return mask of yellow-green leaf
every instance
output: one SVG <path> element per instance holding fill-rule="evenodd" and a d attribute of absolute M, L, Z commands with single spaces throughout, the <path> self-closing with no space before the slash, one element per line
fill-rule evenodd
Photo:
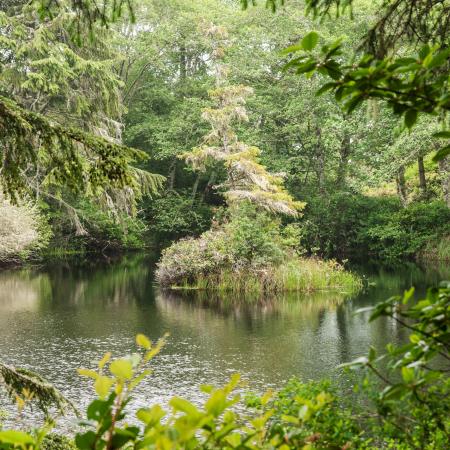
<path fill-rule="evenodd" d="M 136 337 L 136 341 L 137 345 L 143 348 L 148 350 L 150 349 L 152 345 L 150 339 L 148 339 L 148 337 L 142 334 L 138 334 Z"/>
<path fill-rule="evenodd" d="M 113 379 L 106 376 L 99 376 L 96 380 L 94 384 L 94 387 L 97 394 L 102 399 L 107 397 L 111 388 L 114 384 L 114 380 Z"/>
<path fill-rule="evenodd" d="M 99 375 L 94 370 L 83 368 L 81 368 L 77 370 L 79 375 L 81 376 L 85 376 L 96 380 Z"/>
<path fill-rule="evenodd" d="M 131 361 L 130 361 L 126 359 L 120 359 L 113 361 L 110 366 L 110 370 L 112 374 L 121 379 L 131 379 L 133 374 L 132 365 Z"/>
<path fill-rule="evenodd" d="M 107 352 L 103 357 L 98 363 L 98 366 L 101 370 L 105 365 L 110 359 L 111 357 L 111 352 Z"/>

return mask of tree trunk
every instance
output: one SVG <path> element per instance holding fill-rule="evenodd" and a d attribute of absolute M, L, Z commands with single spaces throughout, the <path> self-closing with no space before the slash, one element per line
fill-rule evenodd
<path fill-rule="evenodd" d="M 187 61 L 186 48 L 184 44 L 184 43 L 180 45 L 180 77 L 181 81 L 182 81 L 186 80 L 187 74 Z"/>
<path fill-rule="evenodd" d="M 174 190 L 176 171 L 176 166 L 177 160 L 175 159 L 172 163 L 169 169 L 168 179 L 169 183 L 168 181 L 169 190 Z"/>
<path fill-rule="evenodd" d="M 441 182 L 442 188 L 443 198 L 448 207 L 450 208 L 450 157 L 448 156 L 443 159 L 439 160 L 438 165 L 441 176 Z"/>
<path fill-rule="evenodd" d="M 203 202 L 205 198 L 207 193 L 211 190 L 214 185 L 216 179 L 216 175 L 217 175 L 215 170 L 214 169 L 211 173 L 210 177 L 207 184 L 204 189 L 200 200 L 201 204 Z"/>
<path fill-rule="evenodd" d="M 317 160 L 316 169 L 318 180 L 319 191 L 324 194 L 325 182 L 325 157 L 324 152 L 322 147 L 321 136 L 321 131 L 319 127 L 316 127 L 316 135 L 317 139 L 316 148 L 316 152 Z"/>
<path fill-rule="evenodd" d="M 419 183 L 419 189 L 422 197 L 426 196 L 427 187 L 426 185 L 425 170 L 423 158 L 421 155 L 419 158 L 418 156 L 418 163 Z"/>
<path fill-rule="evenodd" d="M 407 193 L 405 177 L 405 171 L 404 166 L 400 166 L 400 167 L 397 172 L 396 177 L 397 193 L 401 202 L 401 204 L 405 207 L 407 203 Z"/>
<path fill-rule="evenodd" d="M 351 151 L 350 142 L 350 138 L 349 133 L 345 132 L 339 151 L 340 155 L 339 165 L 337 170 L 336 183 L 337 188 L 342 189 L 345 185 L 347 175 L 348 165 L 348 161 Z"/>
<path fill-rule="evenodd" d="M 200 179 L 200 173 L 198 173 L 195 181 L 193 186 L 192 193 L 192 203 L 194 203 L 197 192 Z"/>

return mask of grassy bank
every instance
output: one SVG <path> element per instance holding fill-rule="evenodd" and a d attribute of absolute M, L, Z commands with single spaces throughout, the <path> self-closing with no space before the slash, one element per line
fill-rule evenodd
<path fill-rule="evenodd" d="M 425 261 L 423 262 L 431 261 L 435 261 L 450 262 L 450 234 L 441 239 L 430 242 L 421 250 L 418 256 L 419 261 Z"/>
<path fill-rule="evenodd" d="M 218 292 L 241 293 L 262 293 L 290 292 L 337 291 L 348 293 L 356 292 L 362 288 L 362 281 L 358 276 L 345 270 L 343 266 L 334 261 L 326 261 L 314 258 L 293 258 L 276 266 L 270 266 L 256 269 L 246 268 L 237 269 L 225 268 L 220 268 L 213 272 L 202 273 L 186 278 L 181 278 L 177 283 L 171 284 L 162 283 L 163 287 L 174 289 L 184 289 L 207 290 Z"/>

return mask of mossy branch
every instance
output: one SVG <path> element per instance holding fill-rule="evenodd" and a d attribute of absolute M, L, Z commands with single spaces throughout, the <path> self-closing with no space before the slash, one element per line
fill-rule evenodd
<path fill-rule="evenodd" d="M 48 164 L 53 183 L 63 185 L 76 192 L 93 192 L 110 187 L 119 188 L 129 186 L 134 189 L 138 188 L 135 173 L 129 164 L 134 161 L 146 159 L 147 155 L 141 151 L 124 146 L 78 129 L 61 125 L 42 115 L 29 111 L 19 105 L 13 100 L 0 95 L 0 153 L 2 157 L 0 172 L 0 181 L 5 193 L 14 200 L 28 190 L 27 181 L 23 174 L 32 167 L 36 166 L 38 157 Z M 161 185 L 161 176 L 155 176 L 154 183 L 146 183 L 154 189 Z M 148 173 L 147 179 L 154 176 Z"/>
<path fill-rule="evenodd" d="M 0 362 L 0 385 L 4 386 L 9 397 L 13 399 L 23 394 L 24 390 L 28 391 L 28 395 L 45 415 L 49 415 L 49 408 L 56 407 L 59 412 L 63 414 L 69 409 L 74 411 L 78 416 L 78 411 L 71 401 L 66 398 L 63 394 L 50 383 L 34 372 L 23 369 L 13 367 Z"/>

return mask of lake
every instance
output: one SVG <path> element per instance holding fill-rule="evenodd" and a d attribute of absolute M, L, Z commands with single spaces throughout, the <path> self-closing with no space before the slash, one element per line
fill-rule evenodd
<path fill-rule="evenodd" d="M 367 314 L 354 314 L 357 309 L 368 306 L 415 285 L 419 294 L 448 274 L 434 269 L 423 270 L 413 264 L 394 270 L 365 268 L 360 270 L 370 283 L 363 293 L 353 296 L 340 293 L 293 294 L 261 299 L 215 298 L 204 294 L 185 296 L 160 292 L 155 285 L 153 276 L 154 262 L 150 257 L 137 255 L 117 261 L 100 261 L 88 263 L 60 262 L 37 268 L 0 272 L 0 358 L 3 362 L 37 371 L 49 380 L 78 405 L 85 406 L 93 396 L 88 381 L 80 378 L 75 371 L 80 367 L 92 367 L 105 351 L 112 351 L 114 356 L 122 356 L 133 350 L 135 334 L 142 332 L 154 340 L 169 331 L 170 337 L 162 353 L 153 361 L 154 374 L 138 389 L 133 408 L 158 402 L 164 404 L 176 394 L 197 402 L 203 397 L 197 388 L 203 383 L 222 385 L 232 373 L 238 372 L 249 381 L 249 389 L 262 391 L 270 387 L 277 388 L 294 375 L 306 381 L 327 376 L 345 385 L 346 376 L 335 366 L 366 354 L 370 344 L 380 350 L 389 342 L 400 342 L 407 335 L 393 320 L 382 318 L 368 325 Z"/>

